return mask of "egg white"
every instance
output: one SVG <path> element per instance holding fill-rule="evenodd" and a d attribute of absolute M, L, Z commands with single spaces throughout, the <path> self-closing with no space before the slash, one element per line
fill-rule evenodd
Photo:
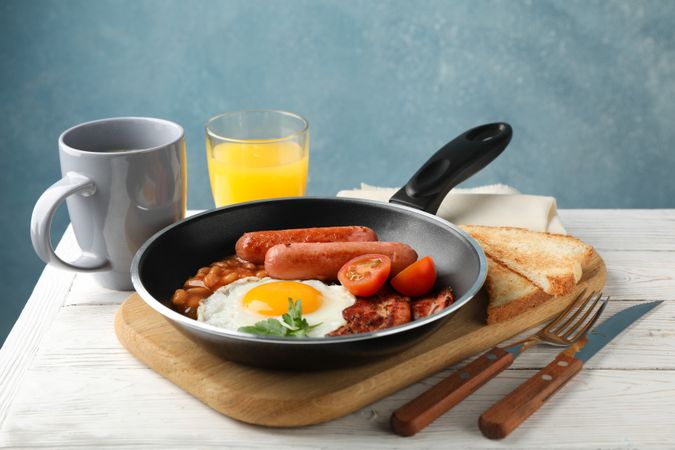
<path fill-rule="evenodd" d="M 275 318 L 282 321 L 282 316 L 266 316 L 255 314 L 244 307 L 242 301 L 247 292 L 259 285 L 279 281 L 268 277 L 264 278 L 248 277 L 236 281 L 220 288 L 209 297 L 203 300 L 197 310 L 197 320 L 214 326 L 233 331 L 237 331 L 240 327 L 253 325 L 257 322 L 269 318 Z M 323 299 L 319 309 L 303 315 L 310 325 L 321 323 L 307 334 L 311 337 L 322 337 L 346 323 L 342 315 L 342 311 L 355 303 L 356 299 L 343 285 L 327 285 L 317 280 L 293 280 L 307 285 L 321 292 Z"/>

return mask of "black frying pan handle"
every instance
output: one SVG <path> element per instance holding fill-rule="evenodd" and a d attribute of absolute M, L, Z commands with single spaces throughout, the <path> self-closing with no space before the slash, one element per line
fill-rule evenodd
<path fill-rule="evenodd" d="M 509 143 L 512 136 L 512 127 L 506 123 L 501 122 L 477 126 L 454 139 L 439 150 L 421 167 L 403 187 L 390 198 L 389 202 L 401 204 L 435 214 L 444 198 L 451 189 L 479 171 L 500 155 Z"/>

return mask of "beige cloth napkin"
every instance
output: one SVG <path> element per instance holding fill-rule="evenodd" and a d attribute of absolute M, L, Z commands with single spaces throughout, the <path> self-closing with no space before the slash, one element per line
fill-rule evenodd
<path fill-rule="evenodd" d="M 514 188 L 501 184 L 492 185 L 466 189 L 458 188 L 453 189 L 442 202 L 437 215 L 453 223 L 462 224 L 521 227 L 536 231 L 567 234 L 557 213 L 556 201 L 554 197 L 521 194 Z M 384 188 L 362 184 L 360 189 L 338 191 L 337 197 L 348 197 L 383 201 L 387 201 L 400 188 Z"/>

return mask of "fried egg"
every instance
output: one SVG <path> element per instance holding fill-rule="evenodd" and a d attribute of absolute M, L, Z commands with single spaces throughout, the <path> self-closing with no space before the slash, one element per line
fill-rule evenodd
<path fill-rule="evenodd" d="M 288 299 L 301 300 L 302 316 L 310 325 L 321 324 L 309 332 L 310 337 L 322 337 L 346 323 L 342 315 L 342 311 L 355 303 L 356 298 L 340 285 L 329 285 L 317 280 L 288 281 L 265 278 L 248 277 L 236 281 L 220 288 L 200 303 L 197 313 L 197 320 L 211 325 L 229 330 L 236 331 L 242 326 L 253 326 L 256 322 L 270 318 L 275 318 L 282 322 L 282 315 L 288 312 Z"/>

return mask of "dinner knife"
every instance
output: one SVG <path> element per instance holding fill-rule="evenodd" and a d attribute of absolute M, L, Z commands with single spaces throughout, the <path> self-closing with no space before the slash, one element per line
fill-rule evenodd
<path fill-rule="evenodd" d="M 484 436 L 493 439 L 501 439 L 507 436 L 537 410 L 556 392 L 580 371 L 585 363 L 614 338 L 640 318 L 661 303 L 661 300 L 629 307 L 615 314 L 594 329 L 584 337 L 560 353 L 552 362 L 482 414 L 479 420 L 479 427 Z"/>

